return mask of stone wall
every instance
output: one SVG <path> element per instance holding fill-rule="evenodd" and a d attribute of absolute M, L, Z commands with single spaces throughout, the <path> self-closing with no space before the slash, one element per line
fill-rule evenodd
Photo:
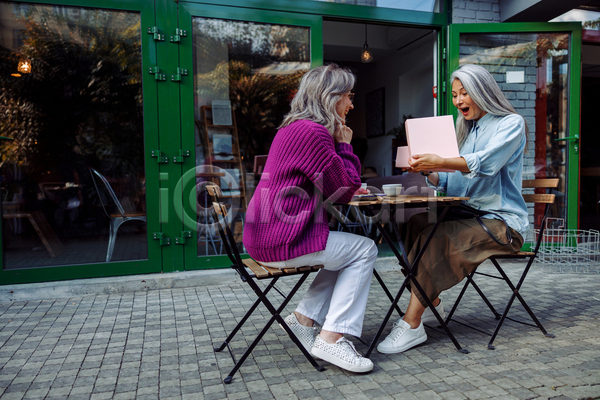
<path fill-rule="evenodd" d="M 524 179 L 533 179 L 535 172 L 534 160 L 535 148 L 535 111 L 537 62 L 536 41 L 535 34 L 465 34 L 461 36 L 460 51 L 460 64 L 471 63 L 483 66 L 493 75 L 500 88 L 520 115 L 524 117 L 529 127 L 528 146 L 524 161 Z M 524 83 L 506 83 L 506 71 L 524 71 Z"/>
<path fill-rule="evenodd" d="M 499 4 L 499 0 L 452 0 L 452 23 L 483 23 L 500 22 Z"/>

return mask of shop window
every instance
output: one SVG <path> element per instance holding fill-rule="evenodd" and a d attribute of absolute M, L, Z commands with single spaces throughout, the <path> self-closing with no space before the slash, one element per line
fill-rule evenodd
<path fill-rule="evenodd" d="M 1 181 L 4 269 L 80 264 L 114 261 L 147 259 L 146 227 L 142 219 L 123 225 L 120 229 L 113 252 L 108 256 L 110 226 L 119 210 L 102 185 L 94 185 L 90 167 L 105 177 L 126 213 L 145 215 L 144 129 L 143 125 L 141 49 L 141 23 L 139 13 L 70 7 L 0 2 L 0 116 L 0 135 L 14 140 L 1 142 Z M 105 200 L 106 212 L 101 202 Z"/>

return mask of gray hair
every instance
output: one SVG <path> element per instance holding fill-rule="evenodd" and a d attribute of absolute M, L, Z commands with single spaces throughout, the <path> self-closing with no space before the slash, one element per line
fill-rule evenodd
<path fill-rule="evenodd" d="M 463 87 L 475 104 L 484 111 L 493 115 L 500 116 L 505 116 L 517 113 L 513 106 L 502 92 L 492 75 L 484 68 L 480 66 L 467 63 L 451 74 L 451 85 L 456 80 L 460 81 Z M 474 124 L 474 121 L 465 120 L 464 116 L 459 112 L 456 125 L 457 136 L 459 147 L 463 144 L 467 136 Z M 525 120 L 526 140 L 528 131 L 527 124 Z"/>
<path fill-rule="evenodd" d="M 310 70 L 301 79 L 298 90 L 291 103 L 291 111 L 285 116 L 280 128 L 287 126 L 298 120 L 310 120 L 322 125 L 333 135 L 337 127 L 342 124 L 343 120 L 336 112 L 336 105 L 343 95 L 351 91 L 354 86 L 356 79 L 355 75 L 349 69 L 341 68 L 335 64 L 320 66 Z"/>

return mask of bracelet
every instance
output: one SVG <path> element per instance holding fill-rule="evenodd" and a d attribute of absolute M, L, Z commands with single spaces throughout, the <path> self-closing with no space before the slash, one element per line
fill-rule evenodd
<path fill-rule="evenodd" d="M 430 175 L 432 173 L 430 172 L 424 173 L 426 172 L 422 171 L 420 173 L 421 175 L 426 177 Z"/>

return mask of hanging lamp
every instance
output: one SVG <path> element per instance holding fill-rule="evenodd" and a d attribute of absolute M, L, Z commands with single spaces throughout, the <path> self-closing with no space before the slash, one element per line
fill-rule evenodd
<path fill-rule="evenodd" d="M 18 65 L 17 70 L 21 73 L 26 74 L 31 73 L 31 62 L 29 59 L 25 58 L 21 58 L 18 63 Z"/>
<path fill-rule="evenodd" d="M 364 63 L 368 63 L 373 61 L 373 55 L 371 51 L 368 46 L 367 39 L 367 26 L 365 23 L 365 42 L 363 46 L 363 48 L 361 52 L 361 62 Z"/>

